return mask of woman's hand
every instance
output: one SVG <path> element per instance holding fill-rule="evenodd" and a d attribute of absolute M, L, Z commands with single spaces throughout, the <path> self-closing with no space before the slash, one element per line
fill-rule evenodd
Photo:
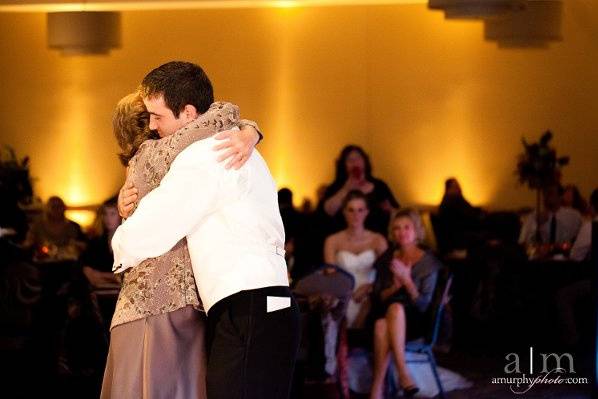
<path fill-rule="evenodd" d="M 118 200 L 117 202 L 119 215 L 125 219 L 129 217 L 133 210 L 135 202 L 137 201 L 138 195 L 138 190 L 134 186 L 132 182 L 126 182 L 119 192 Z"/>
<path fill-rule="evenodd" d="M 220 140 L 225 140 L 221 143 L 214 147 L 214 151 L 220 151 L 221 153 L 218 158 L 218 162 L 229 160 L 225 166 L 226 169 L 235 168 L 233 169 L 238 169 L 244 165 L 249 158 L 255 146 L 259 140 L 259 135 L 256 129 L 252 126 L 246 125 L 240 131 L 232 130 L 221 132 L 215 136 L 215 139 Z"/>
<path fill-rule="evenodd" d="M 352 296 L 353 300 L 357 303 L 360 303 L 366 299 L 372 291 L 374 285 L 370 284 L 364 284 L 360 286 L 359 286 L 354 292 Z"/>
<path fill-rule="evenodd" d="M 361 190 L 366 181 L 363 179 L 357 179 L 351 176 L 349 176 L 345 182 L 345 183 L 342 188 L 342 190 L 346 193 L 347 193 L 353 190 Z"/>
<path fill-rule="evenodd" d="M 399 287 L 404 287 L 411 298 L 412 301 L 416 301 L 419 296 L 419 292 L 412 279 L 411 274 L 411 264 L 407 264 L 401 261 L 400 259 L 394 258 L 391 263 L 390 268 L 394 276 L 395 281 L 394 284 Z"/>
<path fill-rule="evenodd" d="M 411 271 L 409 265 L 396 258 L 391 261 L 390 269 L 394 276 L 401 284 L 405 284 L 406 282 L 411 280 Z"/>

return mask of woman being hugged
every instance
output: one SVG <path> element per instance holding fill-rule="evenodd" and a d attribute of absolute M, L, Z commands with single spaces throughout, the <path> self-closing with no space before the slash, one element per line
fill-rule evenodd
<path fill-rule="evenodd" d="M 188 398 L 206 398 L 206 380 L 205 320 L 192 269 L 186 239 L 182 239 L 168 252 L 158 257 L 146 260 L 137 266 L 124 272 L 123 282 L 111 326 L 111 341 L 102 389 L 101 398 L 119 399 L 148 397 L 181 399 Z M 194 142 L 211 136 L 218 132 L 241 126 L 241 131 L 231 139 L 242 149 L 240 155 L 247 161 L 257 139 L 257 129 L 252 122 L 240 121 L 238 107 L 229 103 L 214 103 L 207 109 L 197 110 L 203 113 L 195 120 L 174 133 L 159 139 L 149 131 L 149 115 L 138 92 L 125 97 L 118 103 L 113 120 L 114 131 L 122 151 L 121 160 L 127 167 L 127 184 L 136 187 L 138 200 L 133 203 L 133 210 L 144 196 L 159 185 L 177 155 Z"/>
<path fill-rule="evenodd" d="M 421 249 L 418 244 L 424 239 L 424 230 L 418 211 L 406 209 L 397 212 L 391 220 L 390 227 L 390 236 L 393 243 L 376 263 L 377 275 L 373 290 L 373 314 L 375 318 L 374 335 L 374 374 L 370 399 L 378 399 L 383 397 L 384 381 L 391 355 L 397 367 L 401 387 L 407 397 L 413 396 L 419 391 L 407 369 L 405 358 L 405 340 L 421 337 L 424 332 L 424 315 L 428 309 L 433 297 L 440 263 L 434 255 Z"/>

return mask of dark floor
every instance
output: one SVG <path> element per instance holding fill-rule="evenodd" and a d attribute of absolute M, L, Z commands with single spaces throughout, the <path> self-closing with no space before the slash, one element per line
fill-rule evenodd
<path fill-rule="evenodd" d="M 463 390 L 449 392 L 445 395 L 447 399 L 501 399 L 511 398 L 534 399 L 573 399 L 590 398 L 590 385 L 536 385 L 527 392 L 519 395 L 512 393 L 507 385 L 498 385 L 490 383 L 492 378 L 504 376 L 505 358 L 499 355 L 489 356 L 484 354 L 453 350 L 451 353 L 437 356 L 439 365 L 459 373 L 474 383 L 473 387 Z M 89 378 L 66 378 L 61 381 L 57 380 L 49 381 L 22 381 L 21 389 L 11 393 L 3 383 L 4 389 L 0 397 L 5 398 L 26 398 L 59 397 L 85 399 L 98 397 L 97 379 Z M 303 399 L 331 399 L 336 397 L 334 388 L 324 389 L 314 389 L 314 387 L 306 387 Z M 590 377 L 589 367 L 590 359 L 580 355 L 576 355 L 576 377 Z M 368 396 L 356 396 L 355 399 L 366 399 Z M 33 395 L 26 393 L 31 390 L 36 391 Z"/>
<path fill-rule="evenodd" d="M 505 399 L 509 398 L 536 399 L 583 399 L 591 397 L 590 358 L 586 355 L 575 355 L 575 377 L 588 378 L 588 384 L 566 385 L 544 384 L 536 384 L 525 393 L 517 394 L 512 392 L 509 385 L 491 384 L 492 377 L 505 377 L 503 369 L 506 363 L 503 355 L 496 355 L 490 356 L 480 353 L 475 353 L 460 351 L 452 351 L 451 353 L 437 355 L 437 359 L 440 366 L 457 372 L 471 381 L 474 385 L 468 389 L 448 392 L 444 395 L 448 399 Z M 339 397 L 332 386 L 327 389 L 318 389 L 312 388 L 305 392 L 303 399 L 330 399 Z M 367 395 L 352 395 L 352 399 L 367 399 Z M 524 390 L 523 386 L 514 390 Z M 525 363 L 522 359 L 522 369 Z"/>

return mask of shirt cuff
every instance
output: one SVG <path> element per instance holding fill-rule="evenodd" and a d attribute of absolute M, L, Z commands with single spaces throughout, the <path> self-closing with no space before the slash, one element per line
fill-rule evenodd
<path fill-rule="evenodd" d="M 113 249 L 114 261 L 112 269 L 113 273 L 121 273 L 128 269 L 136 266 L 143 261 L 142 259 L 138 259 L 132 256 L 128 256 L 123 249 L 121 243 L 122 239 L 121 230 L 122 229 L 118 228 L 113 236 L 111 244 Z"/>
<path fill-rule="evenodd" d="M 260 143 L 263 139 L 263 135 L 259 128 L 259 127 L 256 122 L 250 120 L 242 119 L 238 121 L 238 125 L 239 129 L 241 129 L 246 126 L 250 126 L 254 128 L 258 134 L 258 141 L 256 145 Z"/>

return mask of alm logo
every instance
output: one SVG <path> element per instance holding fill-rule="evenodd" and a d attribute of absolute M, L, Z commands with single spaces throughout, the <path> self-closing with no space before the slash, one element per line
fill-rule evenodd
<path fill-rule="evenodd" d="M 534 347 L 529 347 L 529 364 L 522 364 L 519 354 L 515 353 L 510 353 L 505 356 L 506 364 L 504 368 L 504 373 L 508 375 L 507 377 L 492 378 L 492 384 L 508 384 L 512 392 L 516 394 L 523 394 L 527 392 L 536 384 L 588 384 L 588 378 L 570 377 L 570 375 L 575 374 L 574 363 L 574 357 L 569 353 L 539 353 L 537 357 L 534 354 Z M 522 366 L 529 366 L 528 368 L 522 369 Z"/>

